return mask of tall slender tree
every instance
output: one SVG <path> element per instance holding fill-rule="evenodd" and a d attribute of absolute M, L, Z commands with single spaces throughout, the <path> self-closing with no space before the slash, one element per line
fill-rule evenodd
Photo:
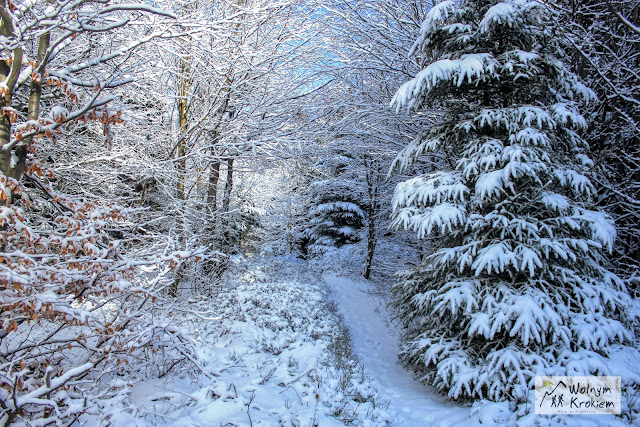
<path fill-rule="evenodd" d="M 424 117 L 416 120 L 407 120 L 388 108 L 386 104 L 397 86 L 416 71 L 415 63 L 404 61 L 407 49 L 411 46 L 413 36 L 425 15 L 427 6 L 422 1 L 344 0 L 327 1 L 328 34 L 331 41 L 328 51 L 332 62 L 327 66 L 327 75 L 331 77 L 321 108 L 329 119 L 324 132 L 330 135 L 331 145 L 351 153 L 356 161 L 351 161 L 348 167 L 353 175 L 351 186 L 362 194 L 360 205 L 365 212 L 367 249 L 364 261 L 363 276 L 369 278 L 375 265 L 386 256 L 376 256 L 377 243 L 389 223 L 389 200 L 396 180 L 386 180 L 388 169 L 402 140 L 415 133 Z"/>

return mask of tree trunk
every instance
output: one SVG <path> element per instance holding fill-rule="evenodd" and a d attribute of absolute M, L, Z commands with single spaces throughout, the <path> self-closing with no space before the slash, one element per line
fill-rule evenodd
<path fill-rule="evenodd" d="M 369 199 L 367 208 L 368 222 L 367 247 L 367 253 L 365 262 L 365 266 L 363 274 L 364 278 L 369 279 L 375 250 L 377 244 L 376 231 L 376 219 L 378 208 L 378 188 L 380 173 L 379 167 L 371 157 L 366 156 L 363 159 L 367 175 L 366 176 L 368 196 Z"/>
<path fill-rule="evenodd" d="M 223 215 L 229 212 L 230 206 L 231 195 L 233 184 L 233 174 L 234 170 L 233 168 L 234 158 L 227 158 L 227 174 L 224 191 L 224 196 L 222 210 Z M 231 241 L 231 229 L 229 224 L 225 225 L 224 222 L 222 227 L 223 235 L 223 241 L 225 245 L 230 245 Z"/>
<path fill-rule="evenodd" d="M 180 82 L 178 90 L 178 103 L 179 125 L 179 139 L 177 149 L 177 169 L 178 173 L 177 180 L 177 197 L 179 201 L 185 200 L 185 188 L 186 160 L 186 134 L 188 122 L 188 97 L 190 86 L 190 80 L 189 75 L 190 71 L 189 58 L 181 59 L 181 73 Z"/>
<path fill-rule="evenodd" d="M 190 57 L 180 59 L 180 69 L 181 73 L 178 91 L 179 138 L 177 148 L 177 173 L 176 196 L 179 204 L 182 205 L 185 199 L 186 153 L 187 155 L 187 132 L 189 107 L 188 98 L 190 87 L 190 65 L 189 63 Z M 184 267 L 182 263 L 176 270 L 174 276 L 174 280 L 169 289 L 169 296 L 174 297 L 178 297 L 178 287 L 183 275 Z M 179 211 L 176 219 L 177 231 L 179 235 L 179 242 L 184 245 L 185 239 L 184 219 Z"/>
<path fill-rule="evenodd" d="M 17 160 L 14 167 L 9 173 L 12 178 L 19 180 L 23 174 L 26 164 L 27 151 L 33 140 L 33 135 L 26 137 L 16 145 L 14 152 Z M 32 79 L 30 87 L 30 93 L 28 101 L 28 112 L 27 119 L 30 121 L 37 121 L 40 116 L 40 103 L 42 92 L 42 81 Z M 34 71 L 40 75 L 42 80 L 45 69 L 44 59 L 50 44 L 50 33 L 48 32 L 39 36 L 37 57 Z"/>
<path fill-rule="evenodd" d="M 211 222 L 214 213 L 217 209 L 217 192 L 219 179 L 220 169 L 220 162 L 215 162 L 211 163 L 210 168 L 210 172 L 208 184 L 207 195 L 207 204 L 209 211 L 209 218 Z"/>
<path fill-rule="evenodd" d="M 7 177 L 19 180 L 23 172 L 27 153 L 26 146 L 22 142 L 15 140 L 11 142 L 11 122 L 10 117 L 6 114 L 0 115 L 0 171 Z M 0 61 L 0 80 L 5 81 L 6 85 L 5 91 L 0 99 L 0 109 L 7 107 L 11 107 L 12 98 L 14 89 L 21 71 L 23 54 L 22 48 L 18 47 L 13 50 L 10 66 L 7 60 Z M 6 0 L 0 1 L 0 35 L 7 37 L 15 37 L 14 27 L 13 22 L 7 8 L 7 4 Z M 10 203 L 14 197 L 5 186 L 5 192 L 7 192 L 7 201 L 2 201 L 2 203 Z"/>
<path fill-rule="evenodd" d="M 231 195 L 233 184 L 233 176 L 234 168 L 233 170 L 234 158 L 232 157 L 227 159 L 227 174 L 224 192 L 223 206 L 222 207 L 223 213 L 228 213 L 230 209 L 230 203 Z"/>
<path fill-rule="evenodd" d="M 364 278 L 369 279 L 374 255 L 377 242 L 376 237 L 375 217 L 376 211 L 375 207 L 371 203 L 368 208 L 368 217 L 369 215 L 368 224 L 367 247 L 367 253 L 364 272 L 363 274 Z"/>
<path fill-rule="evenodd" d="M 218 117 L 218 121 L 212 133 L 212 143 L 211 152 L 212 158 L 216 158 L 216 147 L 221 137 L 222 129 L 225 113 L 226 113 L 230 102 L 232 79 L 230 71 L 225 78 L 225 84 L 221 90 L 223 97 L 223 101 L 214 115 Z M 209 222 L 213 228 L 215 221 L 213 215 L 217 208 L 217 200 L 218 186 L 220 174 L 220 162 L 217 160 L 210 165 L 210 173 L 207 192 L 207 203 L 209 210 Z"/>

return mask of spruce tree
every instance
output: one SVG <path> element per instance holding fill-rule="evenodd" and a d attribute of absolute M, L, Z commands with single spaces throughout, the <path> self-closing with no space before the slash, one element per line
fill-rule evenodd
<path fill-rule="evenodd" d="M 421 162 L 438 160 L 443 167 L 399 183 L 393 199 L 394 226 L 411 230 L 433 242 L 433 251 L 411 270 L 403 273 L 393 289 L 400 316 L 406 329 L 401 359 L 425 375 L 421 378 L 453 398 L 526 399 L 535 375 L 613 375 L 609 359 L 619 350 L 631 351 L 631 300 L 621 280 L 606 268 L 603 252 L 611 250 L 616 231 L 608 215 L 592 208 L 596 191 L 589 177 L 588 147 L 580 135 L 587 127 L 578 105 L 595 97 L 562 62 L 563 52 L 539 2 L 503 1 L 442 1 L 430 10 L 411 53 L 425 68 L 398 90 L 391 105 L 421 114 L 427 109 L 443 111 L 438 121 L 399 152 L 392 169 L 404 173 L 425 168 Z"/>
<path fill-rule="evenodd" d="M 308 195 L 313 204 L 309 211 L 309 223 L 303 234 L 311 245 L 339 246 L 360 241 L 359 231 L 364 225 L 365 215 L 360 205 L 364 199 L 364 194 L 356 175 L 357 170 L 354 165 L 358 161 L 342 152 L 338 151 L 333 153 L 332 157 L 322 160 L 316 164 L 317 171 L 323 178 L 312 183 L 309 188 Z"/>

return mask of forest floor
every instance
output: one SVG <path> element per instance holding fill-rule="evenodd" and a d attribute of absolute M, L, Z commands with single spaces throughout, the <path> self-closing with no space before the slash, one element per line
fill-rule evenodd
<path fill-rule="evenodd" d="M 329 426 L 352 425 L 360 426 L 553 425 L 576 425 L 561 419 L 548 419 L 521 414 L 518 419 L 508 403 L 483 403 L 467 406 L 453 403 L 422 384 L 397 363 L 399 327 L 391 318 L 387 307 L 388 285 L 365 280 L 359 273 L 362 247 L 352 246 L 333 250 L 307 261 L 287 256 L 250 256 L 237 258 L 222 287 L 215 293 L 190 299 L 190 309 L 176 316 L 176 325 L 192 338 L 198 351 L 201 374 L 184 373 L 161 379 L 149 379 L 131 387 L 126 410 L 112 412 L 108 422 L 119 427 L 156 425 L 181 426 Z M 618 418 L 581 419 L 579 425 L 620 425 Z"/>

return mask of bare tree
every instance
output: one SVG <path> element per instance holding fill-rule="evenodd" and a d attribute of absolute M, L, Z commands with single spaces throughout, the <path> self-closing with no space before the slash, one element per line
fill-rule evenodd
<path fill-rule="evenodd" d="M 640 264 L 640 232 L 637 225 L 640 221 L 640 89 L 638 68 L 640 64 L 640 1 L 600 0 L 584 1 L 560 1 L 552 2 L 558 21 L 557 30 L 564 38 L 573 56 L 572 65 L 576 71 L 596 92 L 599 99 L 590 105 L 590 131 L 587 138 L 593 152 L 597 168 L 596 179 L 602 189 L 598 203 L 615 216 L 618 237 L 615 247 L 615 268 L 626 275 L 634 276 Z"/>

